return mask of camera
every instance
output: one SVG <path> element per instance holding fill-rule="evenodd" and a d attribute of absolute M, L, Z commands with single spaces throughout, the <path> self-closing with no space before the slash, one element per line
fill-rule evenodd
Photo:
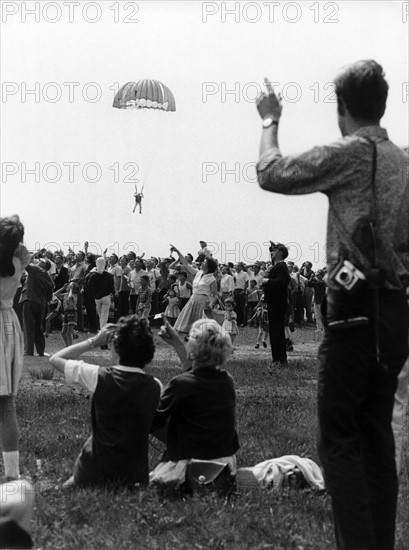
<path fill-rule="evenodd" d="M 355 294 L 362 290 L 366 285 L 366 276 L 350 262 L 345 260 L 340 264 L 339 264 L 331 275 L 332 282 L 336 284 L 336 286 L 350 294 Z"/>

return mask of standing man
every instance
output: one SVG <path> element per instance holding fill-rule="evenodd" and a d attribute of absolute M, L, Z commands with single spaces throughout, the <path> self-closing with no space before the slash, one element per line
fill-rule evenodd
<path fill-rule="evenodd" d="M 272 355 L 273 365 L 283 366 L 287 364 L 286 342 L 284 325 L 288 304 L 288 286 L 290 282 L 290 276 L 287 265 L 284 261 L 288 256 L 288 250 L 285 245 L 278 243 L 271 243 L 270 249 L 272 263 L 272 267 L 269 272 L 268 277 L 263 281 L 264 297 L 268 311 L 270 344 Z"/>
<path fill-rule="evenodd" d="M 85 263 L 85 252 L 79 251 L 75 256 L 75 264 L 71 267 L 70 272 L 70 282 L 75 282 L 80 288 L 80 293 L 78 294 L 77 305 L 77 312 L 78 316 L 77 325 L 77 330 L 83 332 L 84 330 L 84 318 L 83 314 L 84 296 L 84 291 L 85 279 L 87 272 L 87 267 Z"/>
<path fill-rule="evenodd" d="M 50 267 L 50 262 L 40 256 L 38 265 L 29 264 L 26 268 L 27 278 L 21 294 L 20 301 L 23 305 L 24 354 L 27 356 L 34 356 L 34 347 L 40 357 L 45 357 L 45 340 L 43 326 L 43 321 L 47 302 L 51 300 L 54 286 L 54 284 L 47 272 Z"/>
<path fill-rule="evenodd" d="M 235 285 L 234 292 L 234 299 L 236 304 L 235 309 L 237 316 L 237 322 L 240 327 L 243 327 L 245 324 L 245 305 L 246 293 L 249 283 L 249 277 L 244 269 L 244 264 L 240 261 L 236 266 L 236 271 L 234 274 Z"/>
<path fill-rule="evenodd" d="M 304 294 L 305 307 L 307 320 L 307 323 L 313 323 L 312 310 L 312 305 L 314 293 L 314 286 L 312 280 L 315 274 L 312 268 L 312 263 L 308 261 L 303 264 L 300 272 L 302 276 L 304 276 L 306 280 Z"/>
<path fill-rule="evenodd" d="M 55 254 L 54 258 L 55 260 L 56 271 L 56 275 L 54 281 L 55 287 L 55 291 L 60 290 L 69 280 L 69 275 L 68 268 L 64 266 L 64 257 L 60 254 Z"/>
<path fill-rule="evenodd" d="M 382 67 L 372 59 L 354 63 L 342 69 L 335 80 L 338 109 L 338 124 L 343 137 L 334 143 L 312 149 L 304 154 L 282 157 L 278 145 L 278 128 L 282 110 L 281 98 L 276 96 L 271 87 L 258 99 L 257 107 L 263 121 L 258 180 L 262 189 L 292 195 L 322 192 L 330 199 L 327 234 L 328 270 L 327 320 L 337 321 L 327 327 L 319 353 L 318 408 L 320 431 L 319 449 L 327 484 L 332 499 L 338 550 L 393 550 L 398 487 L 396 471 L 394 442 L 391 424 L 393 405 L 398 376 L 408 356 L 408 311 L 405 289 L 409 284 L 409 188 L 406 154 L 390 141 L 386 130 L 379 126 L 385 111 L 388 88 Z M 364 279 L 353 269 L 359 269 Z M 355 267 L 349 268 L 346 259 Z"/>

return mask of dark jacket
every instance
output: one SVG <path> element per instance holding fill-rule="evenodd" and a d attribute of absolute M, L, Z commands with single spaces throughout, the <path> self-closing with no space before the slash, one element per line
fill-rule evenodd
<path fill-rule="evenodd" d="M 20 299 L 20 303 L 27 300 L 36 303 L 40 304 L 45 306 L 46 302 L 50 301 L 52 297 L 54 287 L 54 283 L 48 273 L 43 269 L 36 265 L 27 265 L 26 270 L 28 275 Z"/>
<path fill-rule="evenodd" d="M 64 284 L 68 283 L 69 277 L 68 267 L 63 266 L 62 265 L 60 269 L 59 272 L 57 267 L 57 272 L 55 277 L 54 279 L 55 289 L 56 291 L 60 289 L 64 286 Z"/>
<path fill-rule="evenodd" d="M 172 379 L 164 391 L 155 418 L 152 431 L 162 428 L 169 421 L 167 435 L 167 450 L 162 460 L 170 460 L 175 461 L 192 458 L 207 460 L 234 455 L 239 448 L 239 444 L 235 424 L 235 394 L 233 378 L 224 370 L 212 367 L 203 367 L 182 374 Z"/>
<path fill-rule="evenodd" d="M 96 299 L 100 299 L 111 294 L 114 295 L 115 293 L 114 280 L 114 276 L 106 271 L 100 273 L 96 272 L 89 272 L 89 279 L 87 279 L 87 291 Z"/>
<path fill-rule="evenodd" d="M 288 286 L 290 282 L 290 275 L 286 264 L 282 261 L 274 265 L 271 269 L 268 275 L 268 281 L 263 284 L 264 293 L 264 297 L 269 309 L 273 309 L 276 313 L 282 313 L 286 311 L 288 303 Z"/>

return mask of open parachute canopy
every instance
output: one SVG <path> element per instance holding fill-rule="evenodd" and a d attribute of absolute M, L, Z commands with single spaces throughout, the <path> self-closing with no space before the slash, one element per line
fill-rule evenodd
<path fill-rule="evenodd" d="M 146 79 L 133 82 L 129 82 L 120 88 L 116 95 L 113 103 L 113 107 L 121 109 L 154 109 L 168 111 L 176 111 L 175 99 L 172 93 L 167 86 L 156 80 Z"/>

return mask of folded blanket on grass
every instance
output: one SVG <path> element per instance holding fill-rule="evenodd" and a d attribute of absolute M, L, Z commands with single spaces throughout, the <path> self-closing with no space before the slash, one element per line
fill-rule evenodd
<path fill-rule="evenodd" d="M 237 481 L 238 487 L 243 486 L 251 487 L 269 488 L 275 490 L 281 490 L 288 476 L 299 471 L 310 487 L 319 491 L 325 489 L 324 479 L 321 470 L 317 464 L 310 459 L 300 457 L 296 455 L 286 455 L 281 457 L 270 459 L 248 468 L 239 468 L 237 472 Z"/>

